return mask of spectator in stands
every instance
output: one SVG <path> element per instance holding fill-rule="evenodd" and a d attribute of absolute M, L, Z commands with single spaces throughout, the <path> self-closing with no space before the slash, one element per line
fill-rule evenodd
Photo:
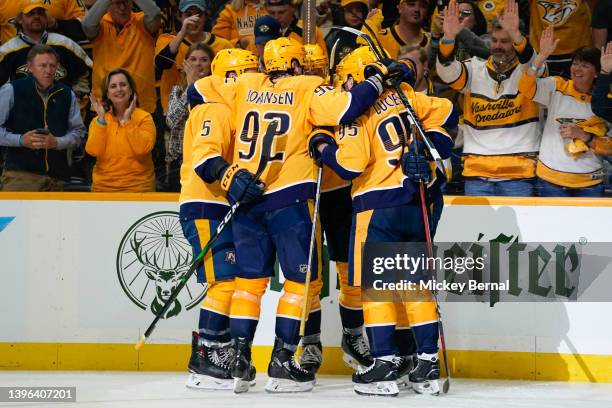
<path fill-rule="evenodd" d="M 181 22 L 181 29 L 176 35 L 168 34 L 163 34 L 158 37 L 156 45 L 155 65 L 157 69 L 162 71 L 160 90 L 161 102 L 164 113 L 166 112 L 170 90 L 181 81 L 178 69 L 183 63 L 188 48 L 195 43 L 203 43 L 212 49 L 213 54 L 210 58 L 209 63 L 219 50 L 233 47 L 228 40 L 203 31 L 206 20 L 206 0 L 180 0 L 179 5 L 179 18 Z"/>
<path fill-rule="evenodd" d="M 93 86 L 96 99 L 100 99 L 98 84 L 100 84 L 105 73 L 118 67 L 124 68 L 128 71 L 134 73 L 136 88 L 142 109 L 150 113 L 154 112 L 156 104 L 154 60 L 155 48 L 155 39 L 160 25 L 161 17 L 159 9 L 152 0 L 133 0 L 142 12 L 132 13 L 132 0 L 97 0 L 86 15 L 83 21 L 83 29 L 88 38 L 92 39 L 93 49 Z"/>
<path fill-rule="evenodd" d="M 440 42 L 440 52 L 437 62 L 437 74 L 445 83 L 464 94 L 463 114 L 464 160 L 465 194 L 476 196 L 533 196 L 536 158 L 540 142 L 538 122 L 539 118 L 539 106 L 517 90 L 518 82 L 521 75 L 519 64 L 528 64 L 535 56 L 533 50 L 519 30 L 518 5 L 512 0 L 507 0 L 504 14 L 495 25 L 492 33 L 491 56 L 486 60 L 474 58 L 461 62 L 453 57 L 456 36 L 463 29 L 459 19 L 459 5 L 454 0 L 450 2 L 444 17 L 444 36 Z"/>
<path fill-rule="evenodd" d="M 490 47 L 483 37 L 487 34 L 487 23 L 481 11 L 473 0 L 459 0 L 459 22 L 462 28 L 455 40 L 455 58 L 461 61 L 475 56 L 486 60 L 490 54 Z M 435 62 L 439 48 L 439 41 L 443 34 L 444 9 L 442 12 L 436 14 L 432 20 L 432 36 L 430 50 L 430 61 Z"/>
<path fill-rule="evenodd" d="M 592 32 L 593 46 L 599 48 L 604 47 L 608 43 L 612 41 L 612 0 L 597 0 L 594 7 L 592 21 Z"/>
<path fill-rule="evenodd" d="M 267 12 L 278 21 L 281 27 L 281 32 L 282 36 L 294 38 L 303 43 L 303 21 L 298 19 L 295 14 L 296 8 L 292 0 L 266 0 L 265 3 Z M 323 36 L 319 28 L 316 26 L 315 41 L 321 48 L 327 55 L 327 50 Z"/>
<path fill-rule="evenodd" d="M 281 27 L 277 20 L 268 15 L 264 15 L 256 20 L 254 28 L 254 40 L 257 50 L 256 55 L 260 56 L 260 60 L 261 72 L 265 71 L 262 59 L 263 55 L 263 51 L 266 43 L 271 40 L 279 38 L 281 35 Z"/>
<path fill-rule="evenodd" d="M 351 27 L 361 30 L 363 24 L 368 14 L 369 8 L 369 4 L 367 0 L 341 0 L 340 5 L 340 14 L 341 18 L 337 25 Z M 339 63 L 341 59 L 359 46 L 357 43 L 357 36 L 342 30 L 331 30 L 325 38 L 327 48 L 330 53 L 337 40 L 338 42 L 334 57 L 335 64 Z"/>
<path fill-rule="evenodd" d="M 399 16 L 397 22 L 388 28 L 378 30 L 376 35 L 383 46 L 392 59 L 397 59 L 401 47 L 405 45 L 419 45 L 426 48 L 429 45 L 430 35 L 423 30 L 423 26 L 428 16 L 429 0 L 401 0 L 398 6 Z M 381 19 L 376 14 L 370 16 L 367 21 L 368 25 L 374 27 L 380 27 L 380 24 L 370 22 Z M 363 40 L 359 39 L 357 42 L 364 46 Z"/>
<path fill-rule="evenodd" d="M 429 68 L 427 52 L 423 47 L 417 45 L 413 46 L 403 46 L 400 50 L 398 56 L 399 60 L 408 59 L 412 62 L 415 72 L 415 84 L 412 88 L 416 91 L 422 92 L 430 96 L 434 96 L 433 84 L 429 77 Z"/>
<path fill-rule="evenodd" d="M 151 115 L 138 107 L 136 84 L 128 71 L 122 68 L 118 68 L 109 72 L 103 80 L 101 92 L 102 97 L 101 101 L 91 94 L 91 104 L 97 115 L 90 125 L 86 151 L 96 159 L 93 175 L 92 192 L 155 192 L 155 177 L 151 152 L 155 144 L 156 132 Z"/>
<path fill-rule="evenodd" d="M 68 180 L 70 175 L 68 156 L 70 148 L 79 145 L 84 133 L 84 127 L 75 95 L 68 86 L 56 81 L 55 77 L 59 59 L 54 49 L 46 45 L 34 45 L 28 53 L 28 76 L 9 83 L 0 88 L 0 146 L 6 146 L 4 169 L 0 183 L 3 191 L 62 191 L 63 181 Z"/>
<path fill-rule="evenodd" d="M 539 53 L 539 41 L 545 28 L 552 24 L 560 41 L 554 52 L 546 62 L 550 75 L 559 75 L 569 79 L 573 52 L 579 48 L 591 45 L 591 12 L 586 0 L 575 0 L 571 1 L 530 1 L 530 10 L 529 37 L 532 47 Z"/>
<path fill-rule="evenodd" d="M 79 0 L 45 0 L 48 16 L 46 29 L 66 36 L 77 42 L 87 40 L 82 30 L 80 19 L 85 15 L 86 9 Z M 16 18 L 21 9 L 31 4 L 40 2 L 42 0 L 8 0 L 0 2 L 0 43 L 4 43 L 16 35 L 15 26 L 9 22 L 12 19 Z"/>
<path fill-rule="evenodd" d="M 166 166 L 167 183 L 169 191 L 180 192 L 180 169 L 182 162 L 182 152 L 183 132 L 185 124 L 189 115 L 189 109 L 186 90 L 189 86 L 199 79 L 207 76 L 211 74 L 211 63 L 214 57 L 215 53 L 211 47 L 202 43 L 194 43 L 187 50 L 183 64 L 183 76 L 181 85 L 175 85 L 172 89 L 170 95 L 166 118 L 166 123 L 171 131 L 165 134 Z"/>
<path fill-rule="evenodd" d="M 591 107 L 595 115 L 599 116 L 609 122 L 612 122 L 612 97 L 610 97 L 610 76 L 612 72 L 612 41 L 607 44 L 605 48 L 602 47 L 601 58 L 600 62 L 601 68 L 599 73 L 596 79 L 591 102 Z"/>
<path fill-rule="evenodd" d="M 212 33 L 222 38 L 229 40 L 234 46 L 248 50 L 255 53 L 257 52 L 254 42 L 253 28 L 256 20 L 267 13 L 264 7 L 264 0 L 231 0 L 220 13 L 213 28 Z"/>
<path fill-rule="evenodd" d="M 47 6 L 40 0 L 25 3 L 17 18 L 19 30 L 17 36 L 0 46 L 0 84 L 26 76 L 27 56 L 30 49 L 36 44 L 48 44 L 55 50 L 59 57 L 55 78 L 72 87 L 78 97 L 89 94 L 89 77 L 93 63 L 80 46 L 69 38 L 57 33 L 50 33 L 45 30 L 48 21 Z"/>
<path fill-rule="evenodd" d="M 15 36 L 16 30 L 14 25 L 11 21 L 17 16 L 21 9 L 21 3 L 18 1 L 0 1 L 0 44 L 1 44 L 7 41 L 11 38 Z"/>
<path fill-rule="evenodd" d="M 556 75 L 545 78 L 536 78 L 534 74 L 554 52 L 559 40 L 554 38 L 554 29 L 552 25 L 542 33 L 539 46 L 540 52 L 536 58 L 523 73 L 519 82 L 519 89 L 521 93 L 548 108 L 548 114 L 543 132 L 536 172 L 538 179 L 538 191 L 540 196 L 553 197 L 595 197 L 603 195 L 603 169 L 602 160 L 594 150 L 595 139 L 605 136 L 607 128 L 603 120 L 594 115 L 590 104 L 593 84 L 596 76 L 600 69 L 600 51 L 593 47 L 584 47 L 575 52 L 571 66 L 571 81 Z"/>

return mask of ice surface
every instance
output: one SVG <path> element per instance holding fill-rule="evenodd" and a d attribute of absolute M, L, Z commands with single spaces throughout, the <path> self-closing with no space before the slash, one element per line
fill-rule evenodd
<path fill-rule="evenodd" d="M 186 389 L 184 384 L 188 374 L 171 372 L 37 372 L 1 371 L 0 376 L 0 386 L 77 386 L 77 403 L 0 403 L 0 406 L 29 407 L 52 407 L 167 408 L 195 407 L 202 408 L 241 407 L 248 408 L 271 407 L 343 408 L 366 407 L 401 407 L 412 408 L 429 407 L 460 408 L 566 408 L 599 407 L 612 408 L 612 384 L 482 380 L 453 379 L 450 393 L 440 397 L 417 395 L 410 391 L 402 392 L 398 398 L 357 396 L 353 391 L 349 376 L 321 376 L 313 392 L 301 394 L 267 394 L 263 389 L 266 379 L 265 375 L 258 374 L 258 384 L 246 394 L 235 395 L 230 391 L 197 391 Z"/>

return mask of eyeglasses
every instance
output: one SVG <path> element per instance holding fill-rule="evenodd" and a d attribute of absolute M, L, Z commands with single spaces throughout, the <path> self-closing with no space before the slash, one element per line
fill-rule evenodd
<path fill-rule="evenodd" d="M 473 14 L 472 10 L 463 10 L 461 11 L 460 12 L 460 17 L 467 17 Z"/>

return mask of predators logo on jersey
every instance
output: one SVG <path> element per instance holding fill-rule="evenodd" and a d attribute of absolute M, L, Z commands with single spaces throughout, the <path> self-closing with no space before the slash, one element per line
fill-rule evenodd
<path fill-rule="evenodd" d="M 551 24 L 556 25 L 565 23 L 570 16 L 576 11 L 578 4 L 574 1 L 563 1 L 559 2 L 540 0 L 536 3 L 544 10 L 541 19 Z"/>

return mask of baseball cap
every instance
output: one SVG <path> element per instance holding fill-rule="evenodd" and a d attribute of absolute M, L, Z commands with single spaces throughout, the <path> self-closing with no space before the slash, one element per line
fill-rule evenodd
<path fill-rule="evenodd" d="M 254 26 L 254 40 L 255 44 L 262 44 L 267 42 L 267 41 L 279 38 L 281 35 L 281 27 L 278 21 L 269 15 L 265 15 L 256 19 Z"/>
<path fill-rule="evenodd" d="M 178 7 L 180 12 L 184 12 L 190 8 L 191 7 L 195 7 L 201 10 L 201 11 L 205 11 L 207 7 L 207 1 L 205 0 L 181 0 Z"/>
<path fill-rule="evenodd" d="M 44 4 L 42 0 L 22 0 L 21 13 L 26 14 L 37 8 L 42 8 L 48 11 L 49 7 L 49 6 L 45 4 Z"/>

